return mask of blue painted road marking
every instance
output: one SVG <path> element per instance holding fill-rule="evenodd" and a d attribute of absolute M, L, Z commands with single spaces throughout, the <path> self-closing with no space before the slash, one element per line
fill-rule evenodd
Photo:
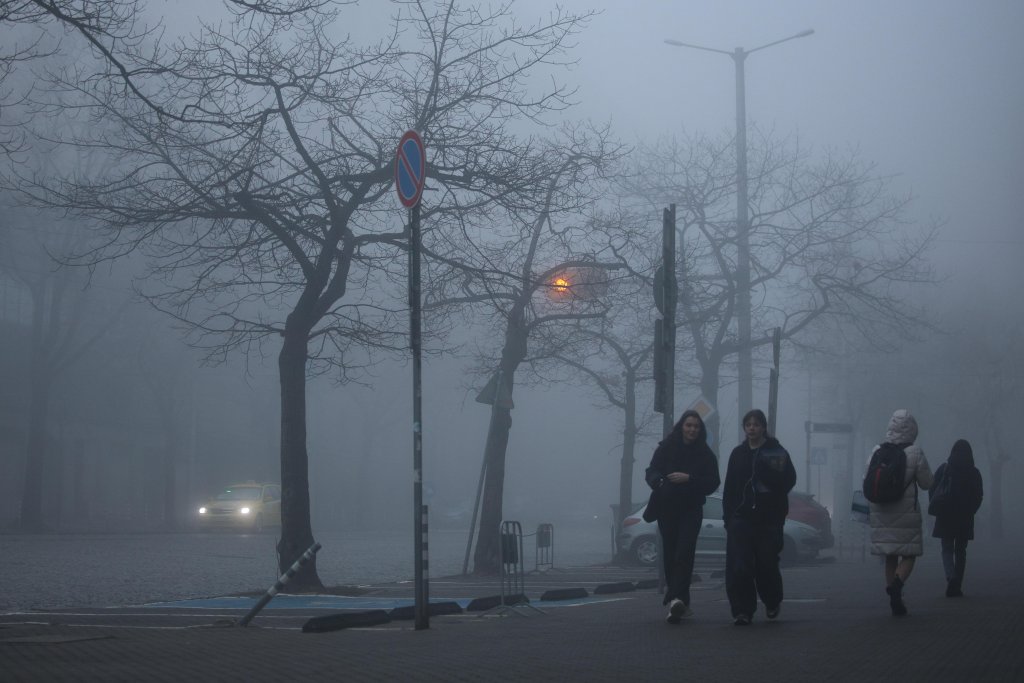
<path fill-rule="evenodd" d="M 303 595 L 279 594 L 263 609 L 296 610 L 363 610 L 382 609 L 387 610 L 414 605 L 414 598 L 395 598 L 362 596 Z M 160 609 L 228 609 L 249 610 L 259 598 L 231 596 L 222 596 L 187 600 L 147 603 L 138 607 Z M 543 607 L 573 606 L 605 602 L 624 598 L 608 596 L 589 596 L 591 597 L 557 601 L 535 601 L 531 604 Z M 430 602 L 457 602 L 464 610 L 472 600 L 467 598 L 450 599 L 442 598 L 434 598 Z"/>

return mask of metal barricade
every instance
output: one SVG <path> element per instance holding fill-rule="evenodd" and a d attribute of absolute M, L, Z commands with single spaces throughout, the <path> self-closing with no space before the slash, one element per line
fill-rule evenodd
<path fill-rule="evenodd" d="M 551 570 L 554 566 L 554 528 L 552 524 L 547 523 L 543 523 L 537 526 L 536 537 L 535 570 L 537 572 Z"/>
<path fill-rule="evenodd" d="M 525 616 L 527 615 L 526 608 L 543 614 L 543 611 L 529 604 L 529 600 L 525 594 L 525 574 L 523 562 L 523 534 L 519 521 L 501 521 L 499 533 L 499 560 L 501 571 L 501 590 L 500 594 L 501 604 L 495 608 L 496 612 L 510 611 Z"/>

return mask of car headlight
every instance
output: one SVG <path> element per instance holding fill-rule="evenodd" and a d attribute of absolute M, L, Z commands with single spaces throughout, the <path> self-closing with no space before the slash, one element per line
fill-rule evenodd
<path fill-rule="evenodd" d="M 243 507 L 239 510 L 241 514 L 246 515 L 250 513 L 250 508 L 248 507 Z"/>
<path fill-rule="evenodd" d="M 207 512 L 207 508 L 205 507 L 200 507 L 198 511 L 200 515 L 201 514 L 206 514 Z"/>

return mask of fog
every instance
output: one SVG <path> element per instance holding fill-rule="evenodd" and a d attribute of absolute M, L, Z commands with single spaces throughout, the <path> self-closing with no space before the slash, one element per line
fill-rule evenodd
<path fill-rule="evenodd" d="M 568 54 L 576 64 L 553 72 L 578 90 L 566 119 L 606 122 L 625 145 L 651 144 L 661 136 L 735 131 L 734 64 L 728 55 L 666 44 L 666 38 L 728 52 L 737 47 L 752 49 L 812 28 L 815 33 L 751 53 L 745 64 L 747 124 L 819 152 L 853 149 L 899 195 L 908 195 L 907 235 L 933 224 L 939 229 L 924 258 L 934 270 L 936 282 L 900 289 L 908 307 L 925 307 L 931 323 L 894 348 L 817 354 L 783 345 L 777 433 L 797 464 L 798 489 L 812 491 L 841 520 L 849 491 L 893 410 L 906 407 L 919 416 L 920 442 L 934 468 L 944 461 L 955 438 L 969 438 L 989 490 L 988 449 L 1011 446 L 1014 434 L 982 425 L 987 414 L 1006 424 L 1020 404 L 1023 375 L 1019 356 L 1004 370 L 996 406 L 982 405 L 963 377 L 979 377 L 980 337 L 997 353 L 1022 347 L 1024 228 L 1018 209 L 1024 181 L 1024 53 L 1017 44 L 1024 22 L 1024 5 L 1016 2 L 701 2 L 564 0 L 569 12 L 597 11 Z M 210 366 L 170 318 L 134 301 L 121 319 L 128 327 L 91 345 L 70 373 L 56 380 L 50 416 L 45 498 L 50 529 L 163 529 L 161 493 L 166 476 L 174 477 L 177 525 L 187 529 L 198 503 L 230 482 L 279 479 L 280 402 L 275 337 L 247 355 L 237 348 Z M 312 378 L 306 388 L 312 529 L 411 527 L 413 484 L 412 368 L 407 354 L 390 354 L 347 383 L 331 372 Z M 504 488 L 504 517 L 528 524 L 612 525 L 611 505 L 617 502 L 624 416 L 584 384 L 523 382 L 515 388 Z M 502 332 L 476 324 L 433 346 L 423 371 L 423 490 L 433 525 L 470 529 L 491 409 L 475 400 L 486 379 L 471 351 L 493 351 Z M 0 263 L 1 364 L 0 369 L 0 527 L 16 529 L 25 469 L 30 296 Z M 91 294 L 115 309 L 130 291 L 129 278 L 145 277 L 143 262 L 136 258 L 96 271 Z M 723 465 L 739 437 L 734 363 L 724 367 L 718 405 L 723 443 L 713 445 Z M 1019 537 L 1023 503 L 1013 493 L 1024 480 L 1020 457 L 1010 449 L 1001 476 L 1004 534 Z M 658 415 L 637 439 L 633 501 L 646 499 L 643 471 L 660 436 Z M 826 464 L 807 467 L 805 422 L 855 424 L 853 436 L 814 434 L 812 448 L 825 449 Z M 759 350 L 754 358 L 754 406 L 767 408 L 770 352 Z M 353 36 L 371 32 L 385 25 L 376 8 L 363 6 L 345 26 Z M 549 14 L 549 2 L 520 0 L 512 9 L 524 21 Z M 680 382 L 674 395 L 677 414 L 701 395 L 697 386 Z M 175 433 L 172 474 L 163 465 L 169 431 Z M 638 388 L 641 411 L 651 411 L 652 384 Z M 7 180 L 24 156 L 8 153 L 2 162 Z M 188 32 L 184 14 L 172 18 L 171 27 Z"/>

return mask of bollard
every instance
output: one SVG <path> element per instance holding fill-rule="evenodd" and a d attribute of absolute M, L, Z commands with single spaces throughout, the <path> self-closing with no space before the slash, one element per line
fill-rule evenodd
<path fill-rule="evenodd" d="M 243 617 L 238 622 L 238 626 L 245 627 L 266 604 L 290 581 L 305 563 L 309 561 L 322 546 L 318 541 L 311 546 L 296 561 L 275 583 L 264 595 L 254 607 Z"/>

